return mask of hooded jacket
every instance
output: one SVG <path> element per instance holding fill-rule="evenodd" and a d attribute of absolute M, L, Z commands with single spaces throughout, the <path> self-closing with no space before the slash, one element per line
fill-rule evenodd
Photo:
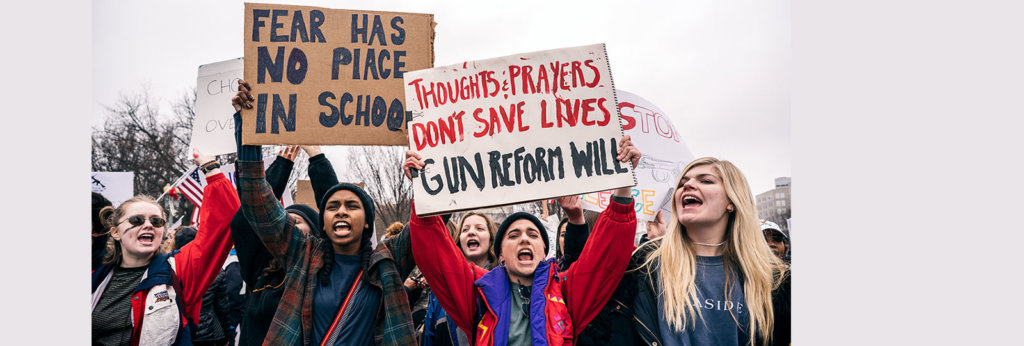
<path fill-rule="evenodd" d="M 534 274 L 530 300 L 530 323 L 532 343 L 536 345 L 572 345 L 579 330 L 593 319 L 611 295 L 626 269 L 633 246 L 632 239 L 636 229 L 636 220 L 631 201 L 628 205 L 613 201 L 599 217 L 592 233 L 579 258 L 568 271 L 561 273 L 551 259 L 541 261 Z M 439 217 L 421 218 L 416 216 L 414 208 L 410 226 L 417 262 L 438 300 L 458 327 L 470 333 L 474 345 L 503 345 L 508 343 L 510 314 L 512 313 L 510 283 L 504 267 L 499 266 L 489 272 L 473 264 L 466 262 L 461 252 L 449 239 L 446 228 Z"/>
<path fill-rule="evenodd" d="M 283 291 L 277 310 L 264 341 L 268 345 L 310 345 L 321 340 L 312 340 L 312 308 L 314 285 L 318 280 L 317 276 L 324 264 L 324 239 L 303 235 L 287 217 L 286 212 L 276 200 L 271 188 L 264 178 L 261 161 L 238 161 L 237 165 L 242 208 L 247 220 L 270 254 L 282 262 L 286 272 Z M 364 280 L 382 291 L 382 311 L 378 316 L 374 328 L 374 340 L 376 344 L 397 345 L 413 345 L 416 341 L 407 297 L 402 282 L 414 266 L 407 229 L 397 236 L 384 240 L 375 249 L 364 252 Z M 344 318 L 337 326 L 345 325 Z M 372 229 L 365 234 L 372 234 Z"/>
<path fill-rule="evenodd" d="M 229 227 L 230 219 L 239 206 L 239 201 L 233 185 L 222 173 L 207 177 L 207 184 L 204 190 L 204 202 L 200 210 L 201 225 L 195 239 L 180 249 L 164 255 L 156 255 L 150 262 L 139 285 L 133 290 L 131 303 L 132 345 L 191 345 L 191 332 L 199 318 L 202 297 L 217 276 L 232 246 Z M 113 273 L 114 265 L 101 265 L 92 275 L 92 309 L 96 307 Z"/>

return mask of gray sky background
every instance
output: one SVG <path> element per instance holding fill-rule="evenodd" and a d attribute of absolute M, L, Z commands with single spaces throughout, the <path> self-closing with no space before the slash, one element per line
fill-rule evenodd
<path fill-rule="evenodd" d="M 553 3 L 534 1 L 456 3 L 452 1 L 251 1 L 352 9 L 429 13 L 435 15 L 435 66 L 518 53 L 606 42 L 616 88 L 638 94 L 666 112 L 695 156 L 714 156 L 734 162 L 746 174 L 754 194 L 773 188 L 774 177 L 791 176 L 790 113 L 791 34 L 789 0 L 735 1 L 690 0 L 659 3 L 636 1 L 569 1 Z M 94 0 L 93 5 L 93 126 L 102 125 L 103 105 L 114 104 L 121 93 L 138 93 L 145 86 L 168 114 L 172 102 L 196 85 L 197 66 L 242 56 L 243 1 L 128 1 Z"/>

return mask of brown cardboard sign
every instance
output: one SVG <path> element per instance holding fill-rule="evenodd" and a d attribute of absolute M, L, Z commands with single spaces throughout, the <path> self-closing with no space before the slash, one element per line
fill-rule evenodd
<path fill-rule="evenodd" d="M 433 67 L 433 14 L 328 9 L 317 7 L 251 3 L 245 3 L 244 48 L 244 78 L 252 87 L 253 109 L 243 109 L 243 143 L 249 145 L 277 144 L 362 145 L 403 145 L 407 144 L 407 124 L 410 119 L 406 110 L 403 77 L 406 72 Z"/>
<path fill-rule="evenodd" d="M 313 207 L 314 209 L 318 207 L 316 202 L 310 180 L 296 180 L 296 195 L 294 201 L 295 204 L 304 204 Z"/>

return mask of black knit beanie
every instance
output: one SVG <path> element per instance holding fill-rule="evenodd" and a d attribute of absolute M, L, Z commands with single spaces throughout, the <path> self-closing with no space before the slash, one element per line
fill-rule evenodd
<path fill-rule="evenodd" d="M 520 219 L 527 219 L 536 225 L 544 243 L 544 253 L 540 255 L 542 260 L 548 252 L 549 246 L 549 239 L 546 229 L 539 219 L 530 213 L 524 212 L 517 212 L 505 218 L 505 219 L 498 228 L 493 246 L 495 255 L 496 257 L 500 257 L 501 251 L 501 244 L 508 228 L 514 222 Z"/>
<path fill-rule="evenodd" d="M 369 228 L 364 230 L 364 239 L 368 233 L 372 235 L 374 226 L 375 206 L 373 199 L 362 189 L 355 185 L 347 183 L 341 183 L 332 187 L 323 195 L 322 200 L 318 202 L 318 207 L 320 214 L 320 219 L 322 219 L 324 208 L 330 197 L 339 190 L 347 190 L 353 192 L 362 202 L 365 212 L 365 220 Z M 323 223 L 318 221 L 322 229 Z"/>
<path fill-rule="evenodd" d="M 174 245 L 175 249 L 180 249 L 184 246 L 191 242 L 196 236 L 197 232 L 196 228 L 192 227 L 184 227 L 175 232 L 174 239 L 175 243 Z"/>
<path fill-rule="evenodd" d="M 303 204 L 293 204 L 285 208 L 286 212 L 297 214 L 304 219 L 307 224 L 309 224 L 312 231 L 318 234 L 323 232 L 322 230 L 319 213 L 310 206 Z"/>
<path fill-rule="evenodd" d="M 365 222 L 370 227 L 364 228 L 361 238 L 361 244 L 362 250 L 360 255 L 363 269 L 368 268 L 370 255 L 374 249 L 371 247 L 374 227 L 375 205 L 373 199 L 362 189 L 355 185 L 346 183 L 342 183 L 333 186 L 324 194 L 321 201 L 319 201 L 317 206 L 320 212 L 319 233 L 324 233 L 322 220 L 324 216 L 324 208 L 327 202 L 334 193 L 341 190 L 347 190 L 352 192 L 357 195 L 364 207 Z M 330 283 L 330 275 L 333 265 L 333 251 L 330 250 L 330 241 L 326 234 L 323 234 L 324 245 L 327 249 L 323 252 L 324 265 L 317 274 L 318 280 L 323 287 Z"/>

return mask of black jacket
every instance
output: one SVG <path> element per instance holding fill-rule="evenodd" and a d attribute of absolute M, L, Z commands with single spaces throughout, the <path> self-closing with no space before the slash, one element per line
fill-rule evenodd
<path fill-rule="evenodd" d="M 641 251 L 634 253 L 628 273 L 632 272 L 631 279 L 636 290 L 634 303 L 632 307 L 634 330 L 638 338 L 636 342 L 643 345 L 661 345 L 665 343 L 660 339 L 658 317 L 656 291 L 652 284 L 657 281 L 657 272 L 648 273 L 643 270 L 631 271 L 642 264 L 648 253 L 656 247 L 643 245 Z M 775 327 L 773 331 L 773 336 L 769 345 L 790 345 L 790 307 L 789 303 L 790 289 L 790 277 L 786 276 L 780 287 L 772 292 L 773 300 Z M 624 277 L 623 282 L 627 281 Z"/>
<path fill-rule="evenodd" d="M 213 283 L 204 295 L 198 324 L 193 341 L 197 343 L 206 342 L 221 344 L 229 341 L 233 344 L 235 329 L 239 324 L 245 304 L 245 297 L 242 293 L 242 280 L 238 262 L 228 264 L 218 275 Z"/>
<path fill-rule="evenodd" d="M 643 343 L 635 331 L 632 306 L 637 290 L 637 271 L 627 270 L 612 296 L 592 322 L 586 326 L 577 338 L 576 345 L 639 345 Z M 642 261 L 653 247 L 641 245 L 631 258 L 629 269 L 633 269 L 639 267 Z"/>

